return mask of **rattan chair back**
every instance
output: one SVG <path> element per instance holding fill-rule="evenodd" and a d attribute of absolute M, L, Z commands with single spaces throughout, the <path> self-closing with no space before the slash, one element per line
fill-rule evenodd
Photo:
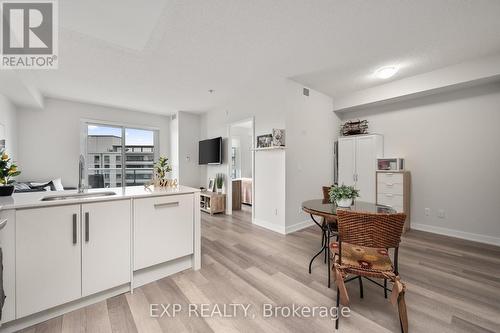
<path fill-rule="evenodd" d="M 366 213 L 353 211 L 345 209 L 338 209 L 337 214 L 339 238 L 340 242 L 346 242 L 355 245 L 378 248 L 398 248 L 400 243 L 404 225 L 406 218 L 406 214 L 402 213 L 387 214 L 385 213 Z"/>

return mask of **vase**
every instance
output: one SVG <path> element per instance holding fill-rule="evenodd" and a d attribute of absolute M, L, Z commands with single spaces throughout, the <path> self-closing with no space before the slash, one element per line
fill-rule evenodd
<path fill-rule="evenodd" d="M 352 202 L 352 198 L 344 198 L 342 199 L 336 200 L 337 206 L 340 207 L 345 208 L 349 208 L 351 206 Z"/>
<path fill-rule="evenodd" d="M 0 186 L 0 196 L 11 196 L 14 191 L 14 186 L 12 185 L 3 185 L 5 186 Z"/>
<path fill-rule="evenodd" d="M 219 195 L 220 194 L 223 192 L 222 189 L 223 188 L 217 188 L 216 191 Z"/>

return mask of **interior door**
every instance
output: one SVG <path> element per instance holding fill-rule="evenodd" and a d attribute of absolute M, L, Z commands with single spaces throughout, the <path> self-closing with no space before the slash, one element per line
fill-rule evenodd
<path fill-rule="evenodd" d="M 365 137 L 358 137 L 356 141 L 356 183 L 356 188 L 360 190 L 360 198 L 357 200 L 375 203 L 375 194 L 376 160 L 377 156 L 376 151 L 376 144 L 374 136 L 367 136 Z"/>
<path fill-rule="evenodd" d="M 79 227 L 80 223 L 80 205 L 70 205 L 66 206 L 20 210 L 16 211 L 16 302 L 17 318 L 31 314 L 80 298 L 81 294 L 81 248 Z"/>
<path fill-rule="evenodd" d="M 82 295 L 86 296 L 130 282 L 131 274 L 131 205 L 130 200 L 123 200 L 82 204 Z"/>
<path fill-rule="evenodd" d="M 354 185 L 355 161 L 355 151 L 356 147 L 355 142 L 355 138 L 339 138 L 338 156 L 339 174 L 339 185 L 343 185 L 342 184 L 350 186 Z"/>

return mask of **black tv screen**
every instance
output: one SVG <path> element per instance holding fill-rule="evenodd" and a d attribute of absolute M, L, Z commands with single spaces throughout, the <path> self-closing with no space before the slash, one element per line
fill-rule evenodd
<path fill-rule="evenodd" d="M 213 139 L 205 140 L 199 142 L 199 165 L 206 164 L 222 164 L 222 137 L 218 137 Z"/>

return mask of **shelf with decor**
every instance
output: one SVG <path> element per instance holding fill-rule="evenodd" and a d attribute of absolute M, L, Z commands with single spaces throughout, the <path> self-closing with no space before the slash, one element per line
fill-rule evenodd
<path fill-rule="evenodd" d="M 252 151 L 259 151 L 276 150 L 284 150 L 287 148 L 283 146 L 272 146 L 270 147 L 265 147 L 257 148 L 253 148 Z"/>

